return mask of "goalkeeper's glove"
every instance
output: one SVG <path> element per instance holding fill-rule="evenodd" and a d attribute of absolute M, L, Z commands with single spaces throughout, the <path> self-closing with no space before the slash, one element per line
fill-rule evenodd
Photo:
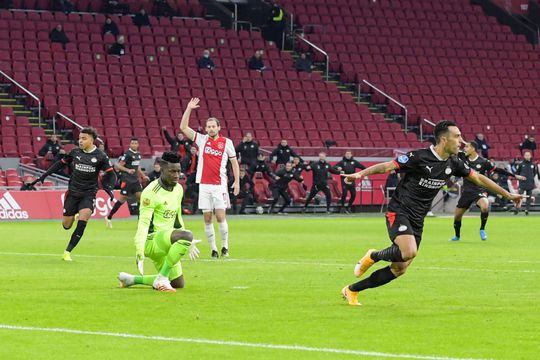
<path fill-rule="evenodd" d="M 201 242 L 201 240 L 197 240 L 195 239 L 193 240 L 192 240 L 191 244 L 188 250 L 189 258 L 192 260 L 198 259 L 200 252 L 196 245 Z"/>
<path fill-rule="evenodd" d="M 137 254 L 136 257 L 136 262 L 137 268 L 140 274 L 140 275 L 144 275 L 144 255 L 142 254 Z"/>

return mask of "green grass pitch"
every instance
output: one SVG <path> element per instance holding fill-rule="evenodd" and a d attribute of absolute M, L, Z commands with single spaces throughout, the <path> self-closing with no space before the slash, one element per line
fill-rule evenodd
<path fill-rule="evenodd" d="M 460 243 L 449 243 L 453 231 L 451 218 L 427 218 L 421 250 L 405 276 L 383 287 L 360 293 L 361 307 L 347 306 L 340 296 L 341 287 L 354 281 L 353 266 L 369 247 L 383 248 L 389 245 L 383 216 L 369 217 L 229 217 L 231 260 L 210 261 L 201 216 L 185 218 L 186 224 L 201 240 L 202 258 L 196 261 L 183 260 L 186 287 L 174 294 L 156 292 L 147 287 L 119 288 L 116 278 L 118 271 L 135 272 L 133 239 L 136 221 L 114 221 L 114 229 L 107 230 L 103 221 L 92 220 L 70 263 L 61 262 L 60 256 L 72 232 L 63 231 L 59 221 L 0 223 L 0 359 L 354 359 L 538 359 L 540 355 L 540 261 L 539 216 L 517 217 L 491 215 L 488 225 L 488 241 L 481 242 L 478 235 L 479 216 L 464 218 Z M 146 262 L 146 273 L 155 273 L 150 262 Z M 374 268 L 386 266 L 379 262 Z"/>

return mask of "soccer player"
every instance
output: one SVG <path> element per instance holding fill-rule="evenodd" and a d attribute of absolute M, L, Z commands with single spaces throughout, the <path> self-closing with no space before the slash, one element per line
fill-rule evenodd
<path fill-rule="evenodd" d="M 334 166 L 341 174 L 352 174 L 356 172 L 356 169 L 364 170 L 365 166 L 353 158 L 352 151 L 347 150 L 344 155 L 343 159 Z M 350 197 L 348 205 L 345 209 L 345 213 L 350 214 L 352 206 L 354 202 L 356 195 L 356 187 L 354 183 L 347 183 L 344 177 L 341 177 L 342 193 L 341 202 L 339 210 L 340 214 L 344 207 L 347 195 L 350 191 Z"/>
<path fill-rule="evenodd" d="M 199 158 L 197 169 L 196 182 L 200 184 L 198 206 L 203 212 L 206 236 L 212 250 L 211 254 L 212 258 L 219 258 L 216 244 L 214 227 L 212 220 L 212 211 L 214 211 L 218 224 L 222 242 L 221 257 L 228 257 L 228 225 L 226 219 L 226 210 L 230 205 L 227 184 L 226 164 L 230 160 L 234 176 L 233 193 L 237 197 L 240 188 L 239 167 L 234 146 L 231 140 L 220 135 L 220 123 L 217 118 L 211 117 L 206 121 L 206 135 L 200 134 L 189 127 L 189 120 L 192 110 L 198 108 L 200 100 L 194 97 L 188 104 L 181 120 L 180 129 L 189 139 L 195 142 L 199 149 Z"/>
<path fill-rule="evenodd" d="M 117 169 L 120 170 L 120 178 L 121 182 L 120 189 L 120 196 L 105 219 L 106 225 L 108 228 L 112 228 L 112 217 L 128 199 L 129 196 L 134 194 L 139 203 L 142 190 L 142 186 L 139 180 L 139 176 L 143 177 L 146 181 L 149 181 L 149 177 L 144 174 L 140 168 L 141 156 L 138 150 L 139 148 L 139 142 L 137 137 L 131 137 L 130 146 L 127 152 L 120 157 L 119 161 L 116 165 Z"/>
<path fill-rule="evenodd" d="M 462 219 L 464 214 L 473 203 L 479 207 L 481 212 L 480 216 L 481 220 L 480 231 L 480 237 L 483 241 L 487 240 L 487 235 L 485 228 L 489 214 L 489 203 L 485 189 L 484 189 L 469 181 L 465 181 L 462 189 L 462 193 L 455 210 L 454 223 L 455 236 L 451 238 L 451 241 L 459 241 Z M 471 141 L 465 145 L 464 152 L 459 152 L 458 157 L 470 168 L 474 170 L 478 173 L 487 176 L 493 172 L 516 178 L 519 180 L 525 180 L 525 176 L 515 175 L 501 168 L 497 168 L 492 162 L 479 156 L 478 152 L 480 148 L 479 144 L 475 141 Z"/>
<path fill-rule="evenodd" d="M 375 263 L 382 260 L 392 264 L 374 272 L 367 278 L 343 288 L 341 293 L 350 305 L 359 305 L 358 298 L 359 292 L 369 288 L 374 288 L 386 284 L 404 274 L 417 254 L 422 235 L 424 219 L 430 209 L 433 199 L 449 178 L 453 175 L 462 177 L 494 193 L 499 194 L 515 203 L 519 207 L 522 199 L 521 195 L 509 193 L 489 179 L 473 170 L 456 156 L 463 140 L 459 129 L 452 121 L 444 120 L 436 125 L 434 131 L 436 145 L 429 148 L 412 151 L 399 157 L 395 160 L 374 165 L 357 173 L 349 175 L 342 175 L 350 182 L 361 179 L 366 176 L 374 174 L 381 174 L 396 170 L 404 175 L 389 203 L 386 221 L 389 236 L 392 243 L 390 247 L 377 251 L 373 249 L 368 250 L 355 267 L 354 274 L 360 278 Z"/>
<path fill-rule="evenodd" d="M 293 171 L 292 162 L 287 162 L 284 168 L 282 168 L 275 173 L 275 178 L 276 180 L 272 186 L 272 193 L 273 201 L 268 211 L 270 215 L 273 211 L 274 207 L 278 202 L 281 196 L 284 200 L 283 204 L 277 214 L 284 214 L 284 209 L 291 203 L 291 199 L 287 191 L 289 182 L 295 180 L 301 183 L 304 181 L 303 177 L 298 173 Z"/>
<path fill-rule="evenodd" d="M 168 292 L 175 292 L 177 288 L 184 288 L 184 277 L 180 260 L 187 252 L 192 259 L 198 257 L 199 251 L 196 246 L 199 241 L 193 239 L 192 231 L 186 230 L 181 216 L 182 208 L 183 188 L 178 182 L 181 173 L 180 158 L 178 154 L 173 152 L 164 152 L 160 160 L 161 170 L 161 176 L 149 184 L 143 191 L 141 197 L 141 205 L 137 231 L 135 238 L 136 260 L 140 275 L 134 275 L 123 272 L 119 273 L 118 278 L 122 287 L 127 287 L 138 284 L 148 285 L 159 291 Z M 151 258 L 159 275 L 144 275 L 143 264 L 145 256 Z"/>
<path fill-rule="evenodd" d="M 516 174 L 523 175 L 527 178 L 519 182 L 519 193 L 527 195 L 525 215 L 529 215 L 529 211 L 532 200 L 532 192 L 535 187 L 535 177 L 540 177 L 537 166 L 532 160 L 532 156 L 531 151 L 526 151 L 524 154 L 524 159 L 521 163 L 517 165 L 516 170 Z M 516 207 L 514 210 L 514 214 L 517 215 L 520 210 Z"/>
<path fill-rule="evenodd" d="M 98 178 L 100 171 L 104 171 L 103 186 L 108 193 L 112 200 L 114 196 L 112 192 L 116 177 L 109 159 L 106 154 L 97 148 L 94 143 L 98 136 L 94 128 L 85 128 L 80 131 L 79 138 L 79 147 L 74 149 L 61 160 L 55 163 L 38 179 L 34 182 L 43 182 L 46 177 L 67 165 L 71 164 L 73 171 L 69 181 L 68 190 L 65 195 L 63 210 L 63 226 L 65 230 L 69 230 L 73 226 L 75 215 L 79 214 L 76 228 L 72 235 L 63 255 L 63 261 L 72 261 L 71 254 L 72 250 L 76 247 L 84 233 L 87 223 L 92 215 L 95 205 L 95 197 L 98 190 Z"/>

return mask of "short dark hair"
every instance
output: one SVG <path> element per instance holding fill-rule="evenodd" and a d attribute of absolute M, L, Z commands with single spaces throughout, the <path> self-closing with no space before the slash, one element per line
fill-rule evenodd
<path fill-rule="evenodd" d="M 130 141 L 137 141 L 138 142 L 139 141 L 138 137 L 131 137 Z"/>
<path fill-rule="evenodd" d="M 162 155 L 160 161 L 160 165 L 166 165 L 174 163 L 180 163 L 180 157 L 177 153 L 169 151 L 162 153 Z"/>
<path fill-rule="evenodd" d="M 220 127 L 220 121 L 218 119 L 214 117 L 211 117 L 207 119 L 206 123 L 208 123 L 210 121 L 215 121 L 218 127 Z"/>
<path fill-rule="evenodd" d="M 456 126 L 455 122 L 454 122 L 450 120 L 443 120 L 438 123 L 437 124 L 434 129 L 434 134 L 436 143 L 439 143 L 442 136 L 447 134 L 449 130 L 449 127 L 454 126 Z"/>
<path fill-rule="evenodd" d="M 479 145 L 476 141 L 472 140 L 474 141 L 469 142 L 469 145 L 473 147 L 476 150 L 474 151 L 478 151 L 479 147 Z"/>
<path fill-rule="evenodd" d="M 83 128 L 80 132 L 81 133 L 87 134 L 93 137 L 94 140 L 98 138 L 97 130 L 92 127 L 85 127 L 87 128 Z"/>

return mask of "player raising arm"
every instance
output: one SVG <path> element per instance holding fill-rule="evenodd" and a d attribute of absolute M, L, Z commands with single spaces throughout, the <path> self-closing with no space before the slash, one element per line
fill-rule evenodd
<path fill-rule="evenodd" d="M 234 176 L 233 193 L 236 197 L 239 193 L 240 187 L 239 167 L 234 146 L 231 140 L 220 135 L 220 123 L 218 119 L 213 117 L 208 118 L 206 122 L 206 135 L 200 134 L 189 127 L 189 122 L 191 111 L 199 107 L 199 98 L 193 98 L 188 104 L 181 121 L 180 130 L 199 147 L 199 157 L 197 167 L 196 182 L 200 184 L 198 206 L 203 212 L 206 236 L 211 248 L 211 255 L 213 259 L 219 257 L 216 244 L 214 227 L 212 221 L 212 212 L 214 211 L 218 224 L 222 242 L 221 257 L 228 257 L 228 225 L 226 219 L 226 209 L 230 207 L 230 203 L 227 186 L 227 173 L 226 169 L 227 163 L 230 159 Z"/>
<path fill-rule="evenodd" d="M 65 194 L 63 212 L 63 220 L 62 224 L 64 229 L 68 230 L 72 227 L 76 214 L 79 214 L 76 228 L 73 233 L 62 257 L 64 261 L 72 261 L 71 252 L 77 245 L 82 237 L 86 227 L 87 223 L 92 215 L 95 205 L 95 199 L 98 188 L 98 179 L 100 171 L 104 171 L 103 184 L 103 188 L 107 191 L 112 201 L 114 197 L 112 189 L 116 180 L 114 172 L 109 159 L 106 154 L 97 148 L 94 143 L 98 136 L 94 128 L 83 128 L 79 134 L 79 147 L 74 149 L 62 159 L 54 164 L 38 179 L 33 184 L 44 181 L 46 177 L 67 165 L 71 165 L 73 171 L 69 181 L 68 190 Z"/>
<path fill-rule="evenodd" d="M 424 221 L 434 198 L 441 188 L 452 175 L 462 177 L 494 193 L 499 194 L 520 206 L 522 198 L 520 195 L 511 194 L 486 177 L 476 172 L 456 156 L 463 141 L 458 127 L 452 121 L 444 120 L 437 124 L 434 130 L 436 145 L 429 148 L 409 152 L 392 161 L 374 165 L 355 174 L 343 175 L 348 183 L 373 174 L 382 174 L 394 170 L 403 173 L 403 178 L 398 185 L 389 203 L 386 218 L 388 233 L 393 245 L 379 251 L 372 249 L 368 250 L 355 267 L 354 274 L 360 278 L 373 264 L 381 260 L 390 262 L 390 265 L 376 271 L 367 278 L 343 288 L 342 293 L 350 305 L 358 305 L 358 293 L 363 290 L 381 286 L 404 274 L 416 255 L 421 241 Z"/>
<path fill-rule="evenodd" d="M 167 292 L 176 292 L 175 288 L 184 288 L 184 278 L 180 261 L 181 257 L 187 252 L 192 259 L 198 257 L 199 251 L 196 246 L 199 240 L 194 240 L 191 231 L 185 229 L 181 215 L 182 211 L 181 204 L 183 196 L 183 188 L 178 182 L 181 171 L 180 158 L 175 152 L 165 152 L 160 160 L 161 170 L 161 176 L 149 184 L 143 191 L 141 195 L 141 206 L 137 232 L 135 236 L 136 260 L 140 275 L 136 276 L 123 272 L 119 273 L 118 278 L 122 287 L 127 287 L 137 284 L 151 285 L 156 290 Z M 151 258 L 159 275 L 143 275 L 143 263 L 145 256 Z"/>

